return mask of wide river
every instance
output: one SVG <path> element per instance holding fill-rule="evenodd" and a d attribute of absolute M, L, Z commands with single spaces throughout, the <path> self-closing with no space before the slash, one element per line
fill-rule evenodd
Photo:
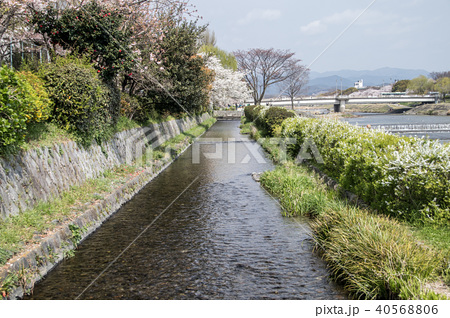
<path fill-rule="evenodd" d="M 34 294 L 27 299 L 345 299 L 345 294 L 330 281 L 325 263 L 314 253 L 307 220 L 300 218 L 283 218 L 280 206 L 251 176 L 251 172 L 259 172 L 274 168 L 257 144 L 240 135 L 237 121 L 219 121 L 192 147 L 141 191 L 135 198 L 125 205 L 98 230 L 81 244 L 73 257 L 64 261 L 34 288 Z"/>
<path fill-rule="evenodd" d="M 391 114 L 378 114 L 356 113 L 354 114 L 361 117 L 355 118 L 343 118 L 343 120 L 355 125 L 365 126 L 369 125 L 373 126 L 384 125 L 401 125 L 407 127 L 409 126 L 414 128 L 411 131 L 398 134 L 408 136 L 427 137 L 431 139 L 438 139 L 444 142 L 450 142 L 450 131 L 435 131 L 423 129 L 420 129 L 420 127 L 426 128 L 443 125 L 450 125 L 450 116 L 437 116 L 415 115 Z"/>

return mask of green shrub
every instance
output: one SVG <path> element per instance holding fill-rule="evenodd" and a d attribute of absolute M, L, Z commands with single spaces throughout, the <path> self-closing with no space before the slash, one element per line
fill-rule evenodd
<path fill-rule="evenodd" d="M 247 120 L 251 122 L 253 122 L 255 118 L 254 113 L 254 111 L 256 107 L 255 105 L 251 106 L 246 106 L 244 109 L 244 114 Z"/>
<path fill-rule="evenodd" d="M 295 114 L 292 112 L 280 107 L 271 107 L 269 108 L 268 108 L 264 115 L 262 127 L 263 130 L 270 136 L 274 136 L 277 128 L 280 127 L 283 121 L 288 118 L 295 117 Z"/>
<path fill-rule="evenodd" d="M 47 120 L 50 116 L 51 112 L 53 108 L 53 104 L 45 87 L 45 82 L 35 74 L 29 71 L 21 71 L 17 73 L 18 78 L 22 81 L 27 88 L 27 95 L 26 97 L 29 103 L 29 115 L 31 116 L 27 122 L 39 122 Z"/>
<path fill-rule="evenodd" d="M 253 111 L 254 120 L 253 121 L 258 129 L 262 130 L 262 133 L 265 134 L 266 132 L 264 128 L 265 128 L 265 124 L 264 117 L 266 112 L 269 108 L 270 107 L 266 106 L 259 105 L 258 107 L 257 105 Z"/>
<path fill-rule="evenodd" d="M 121 97 L 120 106 L 120 115 L 128 118 L 129 119 L 133 119 L 134 116 L 140 112 L 142 108 L 137 98 L 124 93 Z"/>
<path fill-rule="evenodd" d="M 43 121 L 47 119 L 51 108 L 51 103 L 41 81 L 34 75 L 28 72 L 20 73 L 16 73 L 4 65 L 0 70 L 0 148 L 4 149 L 9 146 L 20 144 L 26 136 L 26 131 L 28 123 Z"/>
<path fill-rule="evenodd" d="M 246 106 L 244 109 L 244 114 L 247 120 L 255 123 L 256 127 L 263 131 L 263 133 L 269 136 L 274 136 L 276 130 L 281 130 L 279 128 L 284 120 L 291 117 L 295 117 L 295 114 L 292 112 L 280 107 L 253 106 Z"/>
<path fill-rule="evenodd" d="M 107 137 L 112 131 L 112 126 L 119 112 L 111 110 L 111 102 L 110 97 L 118 95 L 113 89 L 108 87 L 102 83 L 95 70 L 89 63 L 84 60 L 71 57 L 59 58 L 53 63 L 44 65 L 40 71 L 40 75 L 44 80 L 50 96 L 54 104 L 54 108 L 50 119 L 55 122 L 62 128 L 76 135 L 83 144 L 88 145 L 94 140 L 98 141 Z M 121 103 L 116 101 L 115 104 Z"/>
<path fill-rule="evenodd" d="M 308 138 L 313 140 L 325 162 L 321 167 L 327 174 L 339 180 L 340 185 L 357 194 L 374 208 L 381 212 L 403 219 L 414 222 L 420 221 L 448 225 L 450 218 L 450 146 L 431 140 L 393 136 L 382 131 L 362 128 L 338 121 L 302 118 L 286 119 L 283 123 L 283 136 L 296 139 L 296 144 L 287 146 L 291 156 L 295 157 L 303 144 Z"/>

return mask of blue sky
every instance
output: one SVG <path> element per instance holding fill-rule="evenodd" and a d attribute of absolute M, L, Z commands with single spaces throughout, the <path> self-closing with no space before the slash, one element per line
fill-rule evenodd
<path fill-rule="evenodd" d="M 312 0 L 306 1 L 266 0 L 189 0 L 196 7 L 199 15 L 203 17 L 201 23 L 207 23 L 216 34 L 218 47 L 231 52 L 239 49 L 260 48 L 270 48 L 289 49 L 314 71 L 320 72 L 347 69 L 371 70 L 383 67 L 390 67 L 436 71 L 450 70 L 450 0 Z M 336 42 L 320 55 L 334 40 Z M 346 28 L 348 29 L 339 37 Z"/>

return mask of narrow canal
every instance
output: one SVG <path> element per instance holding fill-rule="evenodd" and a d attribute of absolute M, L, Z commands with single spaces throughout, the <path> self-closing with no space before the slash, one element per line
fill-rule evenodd
<path fill-rule="evenodd" d="M 239 134 L 238 121 L 218 121 L 194 147 L 190 147 L 181 157 L 155 179 L 90 237 L 81 244 L 74 257 L 67 259 L 35 287 L 33 295 L 27 299 L 344 299 L 344 294 L 329 279 L 325 264 L 313 253 L 307 221 L 297 218 L 283 218 L 278 204 L 251 178 L 251 173 L 272 169 L 272 165 L 256 144 Z"/>

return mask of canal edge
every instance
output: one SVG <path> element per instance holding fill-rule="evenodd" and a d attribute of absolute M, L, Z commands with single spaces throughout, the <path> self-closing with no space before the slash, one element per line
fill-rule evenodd
<path fill-rule="evenodd" d="M 8 280 L 15 281 L 15 286 L 11 285 L 8 295 L 8 299 L 20 299 L 26 294 L 32 293 L 35 284 L 39 283 L 50 272 L 65 259 L 67 254 L 73 253 L 76 248 L 80 244 L 98 229 L 105 222 L 136 195 L 147 185 L 182 155 L 191 145 L 205 134 L 208 130 L 207 128 L 202 134 L 191 140 L 187 138 L 174 147 L 180 150 L 176 155 L 163 161 L 158 161 L 154 164 L 145 168 L 142 172 L 111 192 L 103 199 L 91 206 L 80 215 L 57 228 L 54 232 L 7 262 L 0 271 L 0 284 L 9 284 Z M 74 229 L 78 230 L 78 241 L 69 243 L 74 235 Z"/>

